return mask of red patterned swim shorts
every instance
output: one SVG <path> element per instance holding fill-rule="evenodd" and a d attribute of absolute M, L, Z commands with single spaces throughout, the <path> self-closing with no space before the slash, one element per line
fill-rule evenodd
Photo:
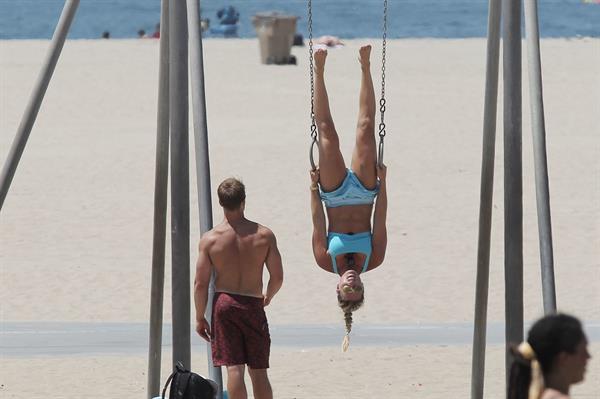
<path fill-rule="evenodd" d="M 214 366 L 226 366 L 246 364 L 253 369 L 264 369 L 269 368 L 269 358 L 271 341 L 262 298 L 219 292 L 214 294 L 211 328 L 212 332 L 211 347 Z"/>

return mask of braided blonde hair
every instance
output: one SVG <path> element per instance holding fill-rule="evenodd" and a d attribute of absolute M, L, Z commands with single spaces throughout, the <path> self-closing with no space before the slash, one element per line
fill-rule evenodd
<path fill-rule="evenodd" d="M 359 300 L 355 301 L 343 300 L 338 292 L 338 304 L 344 313 L 345 326 L 346 332 L 342 344 L 342 351 L 346 352 L 349 346 L 350 332 L 351 332 L 353 319 L 352 318 L 352 313 L 357 310 L 363 305 L 364 301 L 364 291 L 362 296 Z"/>

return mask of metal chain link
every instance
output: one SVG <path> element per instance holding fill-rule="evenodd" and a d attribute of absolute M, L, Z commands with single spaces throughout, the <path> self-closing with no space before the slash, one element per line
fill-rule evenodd
<path fill-rule="evenodd" d="M 381 122 L 380 120 L 379 129 L 378 162 L 379 166 L 383 164 L 384 138 L 386 134 L 386 126 L 384 121 L 384 117 L 386 108 L 385 91 L 385 79 L 386 57 L 387 31 L 387 20 L 388 0 L 384 0 L 383 11 L 383 27 L 382 56 L 382 65 L 381 69 L 382 73 L 381 87 L 380 110 Z"/>
<path fill-rule="evenodd" d="M 317 169 L 314 160 L 313 153 L 314 147 L 317 142 L 317 128 L 315 119 L 314 104 L 314 96 L 315 92 L 314 85 L 314 74 L 313 41 L 312 10 L 312 0 L 308 0 L 308 22 L 309 44 L 309 70 L 310 74 L 311 106 L 310 116 L 311 120 L 310 135 L 312 140 L 309 151 L 310 161 L 313 170 Z M 386 108 L 385 91 L 386 46 L 387 42 L 387 22 L 388 0 L 384 0 L 383 21 L 382 63 L 381 69 L 382 73 L 380 107 L 380 112 L 381 120 L 379 126 L 379 137 L 378 162 L 381 166 L 383 160 L 384 138 L 386 134 L 386 127 L 384 117 Z"/>
<path fill-rule="evenodd" d="M 308 21 L 309 43 L 309 61 L 310 79 L 311 101 L 311 109 L 310 113 L 311 121 L 310 134 L 312 141 L 310 147 L 309 153 L 311 166 L 314 171 L 316 169 L 316 165 L 314 161 L 313 153 L 314 147 L 317 142 L 317 128 L 315 120 L 314 103 L 315 88 L 314 87 L 314 76 L 313 43 L 312 12 L 312 0 L 308 0 Z"/>

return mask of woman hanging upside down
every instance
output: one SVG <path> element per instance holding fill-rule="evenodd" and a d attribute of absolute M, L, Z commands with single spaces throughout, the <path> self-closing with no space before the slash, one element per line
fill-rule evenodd
<path fill-rule="evenodd" d="M 315 259 L 318 265 L 325 270 L 340 275 L 337 290 L 338 303 L 344 313 L 346 328 L 343 350 L 347 350 L 352 322 L 352 312 L 360 308 L 364 300 L 364 287 L 359 274 L 372 270 L 381 265 L 384 260 L 387 242 L 386 221 L 387 204 L 386 185 L 386 167 L 377 165 L 375 134 L 375 97 L 370 68 L 370 58 L 371 46 L 362 46 L 358 52 L 362 72 L 356 142 L 349 170 L 340 151 L 339 140 L 330 111 L 324 79 L 324 69 L 327 53 L 325 49 L 317 49 L 314 55 L 315 67 L 315 91 L 314 110 L 319 136 L 319 168 L 311 172 L 311 201 L 313 228 L 312 246 Z M 326 205 L 328 225 L 327 224 L 321 201 Z M 373 214 L 373 204 L 376 196 L 376 201 Z"/>

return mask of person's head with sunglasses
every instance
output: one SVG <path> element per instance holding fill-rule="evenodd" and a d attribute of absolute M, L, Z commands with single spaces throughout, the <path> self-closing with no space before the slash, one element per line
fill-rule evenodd
<path fill-rule="evenodd" d="M 336 289 L 340 303 L 344 301 L 349 302 L 362 302 L 364 298 L 364 286 L 360 276 L 359 272 L 352 268 L 353 260 L 349 260 L 347 262 L 347 268 L 340 275 Z M 347 254 L 349 259 L 351 259 L 356 254 Z"/>

